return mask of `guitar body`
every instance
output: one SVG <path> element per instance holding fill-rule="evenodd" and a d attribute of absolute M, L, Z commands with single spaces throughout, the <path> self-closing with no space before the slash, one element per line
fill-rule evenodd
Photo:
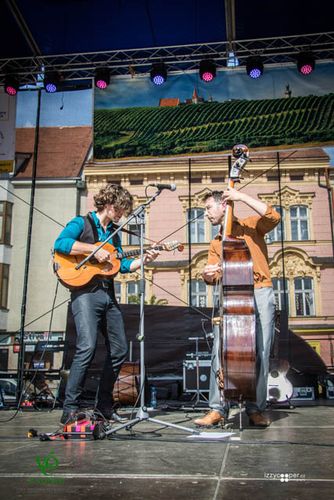
<path fill-rule="evenodd" d="M 88 260 L 85 264 L 78 269 L 76 269 L 77 265 L 84 259 L 85 255 L 66 255 L 55 251 L 53 265 L 55 273 L 62 284 L 69 289 L 77 289 L 86 286 L 94 277 L 111 278 L 117 274 L 120 268 L 120 261 L 117 257 L 117 251 L 113 245 L 106 243 L 103 248 L 111 254 L 111 257 L 109 262 L 100 263 L 95 259 Z M 95 246 L 101 245 L 101 242 L 96 242 Z"/>
<path fill-rule="evenodd" d="M 73 289 L 79 289 L 87 285 L 94 277 L 107 278 L 112 278 L 119 272 L 122 257 L 132 257 L 140 254 L 140 250 L 132 250 L 125 252 L 120 252 L 112 245 L 106 242 L 102 247 L 110 253 L 110 258 L 108 262 L 99 263 L 94 257 L 85 262 L 86 263 L 78 268 L 78 266 L 84 259 L 86 255 L 71 255 L 54 252 L 53 261 L 53 268 L 55 273 L 60 281 L 66 288 Z M 176 249 L 182 253 L 184 246 L 176 241 L 171 241 L 148 248 L 144 249 L 144 253 L 151 249 L 171 251 Z M 94 244 L 97 247 L 101 246 L 101 241 Z"/>
<path fill-rule="evenodd" d="M 270 370 L 268 378 L 267 393 L 267 400 L 273 403 L 281 403 L 286 402 L 290 400 L 293 394 L 293 387 L 291 383 L 287 377 L 287 373 L 289 369 L 289 365 L 288 361 L 284 360 L 271 360 L 270 366 Z"/>

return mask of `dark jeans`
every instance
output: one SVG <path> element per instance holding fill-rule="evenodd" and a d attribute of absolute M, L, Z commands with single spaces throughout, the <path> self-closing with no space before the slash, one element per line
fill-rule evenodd
<path fill-rule="evenodd" d="M 112 391 L 122 365 L 126 359 L 128 350 L 122 314 L 117 303 L 112 289 L 105 289 L 101 287 L 96 287 L 89 290 L 80 290 L 71 293 L 71 305 L 77 333 L 76 350 L 71 367 L 65 393 L 64 410 L 69 411 L 77 409 L 79 405 L 79 399 L 82 392 L 88 368 L 95 354 L 98 332 L 103 329 L 105 336 L 106 356 L 98 390 L 97 403 L 98 408 L 110 408 L 113 404 Z"/>

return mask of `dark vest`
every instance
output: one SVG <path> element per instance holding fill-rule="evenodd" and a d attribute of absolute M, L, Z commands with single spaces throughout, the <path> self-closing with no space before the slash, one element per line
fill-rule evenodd
<path fill-rule="evenodd" d="M 95 243 L 99 241 L 98 236 L 98 231 L 91 213 L 89 213 L 85 216 L 82 216 L 84 223 L 84 227 L 79 239 L 80 242 L 89 243 Z M 102 282 L 103 281 L 109 284 L 109 288 L 113 289 L 113 278 L 106 280 L 101 279 L 103 278 L 96 277 L 87 285 L 90 287 Z M 120 246 L 120 239 L 118 233 L 114 237 L 112 242 L 113 246 Z"/>

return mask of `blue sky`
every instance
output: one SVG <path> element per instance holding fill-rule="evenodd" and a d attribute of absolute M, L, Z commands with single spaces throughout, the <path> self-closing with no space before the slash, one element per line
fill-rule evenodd
<path fill-rule="evenodd" d="M 266 69 L 262 77 L 257 80 L 251 80 L 242 69 L 218 72 L 215 80 L 207 85 L 200 80 L 197 72 L 170 76 L 162 87 L 154 86 L 148 77 L 128 78 L 123 77 L 112 80 L 107 91 L 87 90 L 61 92 L 53 94 L 48 94 L 42 91 L 40 126 L 93 126 L 93 105 L 97 108 L 116 108 L 138 106 L 157 106 L 161 97 L 177 97 L 182 101 L 191 97 L 195 86 L 200 96 L 207 100 L 211 96 L 214 100 L 221 101 L 228 99 L 247 99 L 278 98 L 283 97 L 286 85 L 289 84 L 293 96 L 304 95 L 323 95 L 334 91 L 334 64 L 317 64 L 315 71 L 310 75 L 306 77 L 301 76 L 294 68 L 282 68 Z M 37 91 L 20 91 L 17 97 L 16 127 L 34 127 L 36 122 L 37 102 Z M 331 158 L 331 165 L 334 166 L 334 148 L 324 148 Z"/>
<path fill-rule="evenodd" d="M 40 126 L 50 126 L 54 127 L 63 126 L 91 126 L 93 118 L 93 95 L 91 89 L 87 90 L 61 92 L 52 94 L 42 91 L 40 121 Z M 37 104 L 37 92 L 33 90 L 29 91 L 22 91 L 18 92 L 17 99 L 16 127 L 34 127 L 36 122 Z"/>
<path fill-rule="evenodd" d="M 244 69 L 239 69 L 217 72 L 217 76 L 211 83 L 205 83 L 201 81 L 197 72 L 170 76 L 163 86 L 155 86 L 148 77 L 136 77 L 132 79 L 123 77 L 113 79 L 106 91 L 95 90 L 95 107 L 99 109 L 144 106 L 157 106 L 161 97 L 178 97 L 182 101 L 191 96 L 195 86 L 200 94 L 206 101 L 211 95 L 214 100 L 221 101 L 228 99 L 250 99 L 279 98 L 284 97 L 284 91 L 288 83 L 293 96 L 313 95 L 323 95 L 334 91 L 334 64 L 318 64 L 314 72 L 306 77 L 299 74 L 295 67 L 287 68 L 281 68 L 265 69 L 264 74 L 258 80 L 253 80 L 246 75 Z"/>

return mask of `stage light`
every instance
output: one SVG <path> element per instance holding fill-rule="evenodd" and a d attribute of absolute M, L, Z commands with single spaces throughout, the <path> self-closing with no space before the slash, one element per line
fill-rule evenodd
<path fill-rule="evenodd" d="M 227 63 L 226 64 L 228 68 L 233 67 L 238 67 L 240 63 L 236 55 L 233 51 L 232 51 L 228 53 Z"/>
<path fill-rule="evenodd" d="M 200 62 L 200 66 L 199 71 L 200 77 L 203 81 L 208 82 L 212 81 L 216 76 L 216 67 L 215 63 L 211 60 L 203 60 Z"/>
<path fill-rule="evenodd" d="M 164 63 L 154 63 L 152 66 L 150 73 L 150 78 L 152 82 L 156 85 L 160 85 L 164 84 L 167 79 L 167 71 L 166 67 Z"/>
<path fill-rule="evenodd" d="M 256 79 L 260 77 L 263 73 L 263 69 L 264 69 L 263 63 L 260 57 L 258 56 L 252 56 L 247 59 L 246 64 L 246 71 L 248 76 L 254 79 Z"/>
<path fill-rule="evenodd" d="M 13 96 L 15 96 L 17 93 L 19 88 L 19 84 L 17 79 L 15 76 L 9 75 L 5 77 L 5 91 L 8 95 Z"/>
<path fill-rule="evenodd" d="M 105 67 L 101 68 L 97 68 L 95 71 L 95 86 L 100 89 L 103 90 L 107 88 L 110 82 L 110 69 Z"/>
<path fill-rule="evenodd" d="M 304 75 L 309 75 L 314 70 L 315 64 L 315 59 L 314 55 L 310 52 L 302 52 L 298 54 L 297 59 L 297 67 L 299 72 Z"/>
<path fill-rule="evenodd" d="M 49 93 L 53 93 L 57 92 L 58 89 L 59 91 L 59 84 L 61 79 L 60 76 L 59 72 L 55 71 L 49 71 L 51 72 L 46 72 L 44 76 L 44 87 L 46 92 Z"/>

